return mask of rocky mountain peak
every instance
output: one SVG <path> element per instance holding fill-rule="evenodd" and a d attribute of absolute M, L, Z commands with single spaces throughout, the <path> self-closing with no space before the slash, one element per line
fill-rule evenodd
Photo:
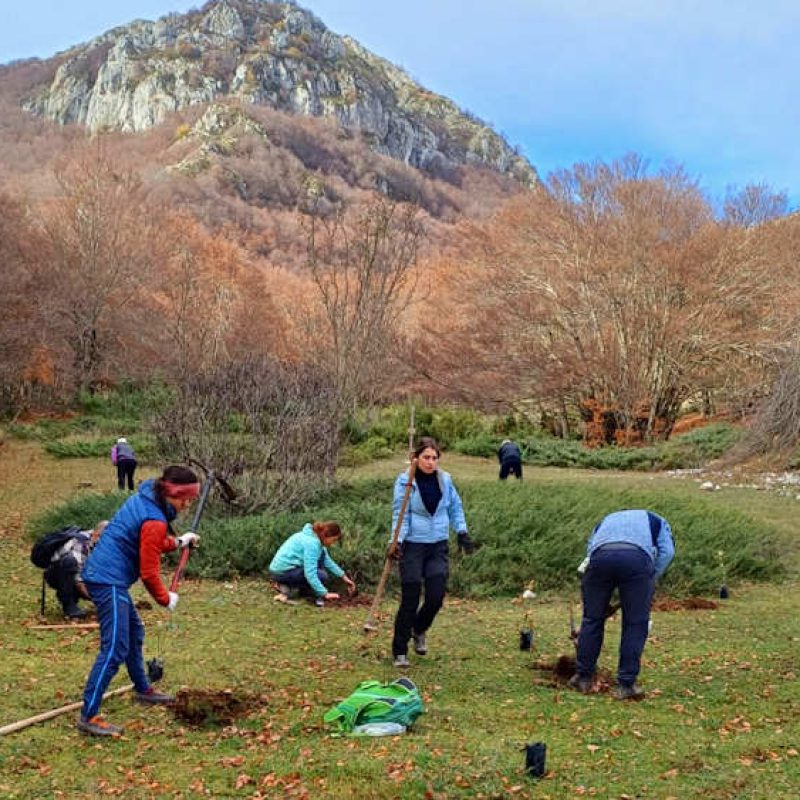
<path fill-rule="evenodd" d="M 110 31 L 65 53 L 51 83 L 36 87 L 23 104 L 27 110 L 62 124 L 75 123 L 97 130 L 141 131 L 160 124 L 169 114 L 185 107 L 232 99 L 296 114 L 333 118 L 343 127 L 360 132 L 372 149 L 435 175 L 462 164 L 486 166 L 531 187 L 538 181 L 535 169 L 501 137 L 477 118 L 460 110 L 451 100 L 424 89 L 399 68 L 370 52 L 350 37 L 333 34 L 314 14 L 291 2 L 268 2 L 264 0 L 213 0 L 200 9 L 183 15 L 171 14 L 156 21 L 137 21 Z"/>

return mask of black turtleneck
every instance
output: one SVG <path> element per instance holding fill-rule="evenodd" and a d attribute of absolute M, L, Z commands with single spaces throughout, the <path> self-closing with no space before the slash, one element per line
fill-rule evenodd
<path fill-rule="evenodd" d="M 420 494 L 421 499 L 427 511 L 432 515 L 434 514 L 442 497 L 442 492 L 438 480 L 438 475 L 437 470 L 428 475 L 420 470 L 416 471 L 415 478 Z"/>

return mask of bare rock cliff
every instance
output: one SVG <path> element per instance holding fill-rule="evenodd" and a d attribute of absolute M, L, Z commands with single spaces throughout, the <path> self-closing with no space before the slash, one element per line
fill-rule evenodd
<path fill-rule="evenodd" d="M 294 4 L 247 0 L 212 0 L 200 10 L 183 15 L 170 15 L 154 22 L 137 20 L 66 52 L 51 84 L 38 87 L 24 102 L 28 110 L 63 124 L 78 123 L 96 130 L 140 131 L 159 124 L 171 111 L 228 97 L 297 114 L 335 118 L 342 126 L 359 131 L 374 150 L 433 173 L 461 164 L 484 165 L 532 187 L 538 181 L 535 169 L 489 126 L 458 108 L 451 100 L 427 91 L 397 67 L 369 52 L 354 40 L 331 32 L 311 13 Z"/>

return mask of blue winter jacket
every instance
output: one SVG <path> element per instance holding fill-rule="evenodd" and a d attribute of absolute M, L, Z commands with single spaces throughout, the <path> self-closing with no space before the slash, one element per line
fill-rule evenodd
<path fill-rule="evenodd" d="M 426 509 L 415 480 L 413 484 L 411 494 L 398 538 L 399 543 L 406 541 L 426 543 L 432 543 L 448 539 L 451 527 L 457 533 L 468 532 L 463 510 L 462 502 L 449 473 L 437 469 L 437 476 L 442 495 L 434 514 L 430 514 Z M 393 500 L 392 534 L 396 525 L 408 481 L 408 473 L 401 473 L 395 482 Z"/>
<path fill-rule="evenodd" d="M 151 479 L 143 482 L 136 494 L 129 497 L 113 517 L 95 546 L 85 564 L 81 574 L 83 581 L 129 588 L 140 577 L 140 561 L 139 557 L 140 531 L 143 524 L 151 520 L 159 521 L 169 524 L 177 515 L 171 504 L 166 504 L 167 513 L 158 503 L 154 494 L 155 481 Z"/>
<path fill-rule="evenodd" d="M 611 543 L 628 543 L 636 545 L 645 551 L 654 561 L 656 579 L 661 577 L 673 559 L 675 551 L 671 529 L 667 521 L 655 513 L 639 509 L 614 512 L 608 515 L 595 527 L 588 541 L 587 554 L 590 558 L 593 552 L 603 545 Z"/>
<path fill-rule="evenodd" d="M 307 523 L 302 530 L 292 535 L 281 545 L 269 566 L 270 572 L 277 575 L 295 568 L 302 566 L 306 580 L 317 596 L 324 596 L 327 590 L 318 578 L 318 567 L 321 557 L 324 568 L 335 577 L 341 577 L 345 574 L 343 569 L 334 561 L 314 530 L 311 523 Z"/>

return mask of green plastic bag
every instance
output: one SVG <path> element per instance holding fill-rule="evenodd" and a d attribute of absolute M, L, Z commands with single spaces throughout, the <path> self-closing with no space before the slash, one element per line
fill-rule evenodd
<path fill-rule="evenodd" d="M 371 723 L 395 722 L 408 727 L 424 712 L 424 707 L 418 688 L 407 678 L 403 677 L 385 685 L 377 681 L 365 681 L 359 684 L 354 692 L 327 712 L 324 716 L 325 723 L 335 725 L 340 732 L 351 733 L 355 726 Z"/>

